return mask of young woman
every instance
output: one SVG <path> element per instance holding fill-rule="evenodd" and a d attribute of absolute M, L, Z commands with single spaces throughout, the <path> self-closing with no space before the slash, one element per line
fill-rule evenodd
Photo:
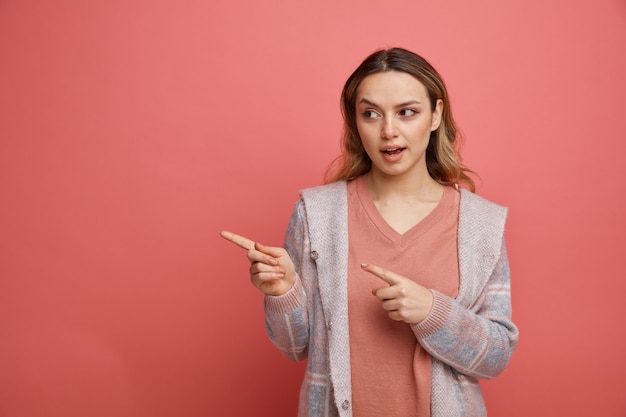
<path fill-rule="evenodd" d="M 400 48 L 377 51 L 365 59 L 346 82 L 342 94 L 342 109 L 345 125 L 343 153 L 330 170 L 329 184 L 302 191 L 288 227 L 284 248 L 268 247 L 227 231 L 221 236 L 248 250 L 251 282 L 265 294 L 267 332 L 274 343 L 291 360 L 309 359 L 301 390 L 299 416 L 394 417 L 423 416 L 486 416 L 486 411 L 477 379 L 496 377 L 506 366 L 518 340 L 518 330 L 511 320 L 509 269 L 503 235 L 506 210 L 473 194 L 475 188 L 466 168 L 459 163 L 457 135 L 444 82 L 432 66 L 420 56 Z"/>

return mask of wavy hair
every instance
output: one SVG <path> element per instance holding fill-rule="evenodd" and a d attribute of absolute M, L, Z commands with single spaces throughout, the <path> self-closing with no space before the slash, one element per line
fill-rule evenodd
<path fill-rule="evenodd" d="M 341 93 L 341 108 L 344 124 L 341 155 L 332 162 L 327 171 L 325 179 L 327 183 L 342 180 L 349 180 L 370 171 L 372 163 L 364 149 L 357 129 L 356 118 L 356 102 L 357 90 L 363 79 L 370 75 L 382 72 L 393 71 L 405 72 L 413 76 L 425 86 L 430 100 L 431 110 L 435 110 L 437 100 L 442 100 L 443 104 L 442 118 L 439 128 L 431 132 L 426 152 L 426 162 L 429 175 L 442 185 L 463 185 L 474 193 L 476 185 L 468 173 L 476 175 L 473 171 L 461 164 L 460 149 L 461 135 L 457 128 L 453 118 L 447 90 L 444 81 L 432 65 L 419 55 L 402 48 L 390 48 L 376 51 L 366 58 L 347 80 Z"/>

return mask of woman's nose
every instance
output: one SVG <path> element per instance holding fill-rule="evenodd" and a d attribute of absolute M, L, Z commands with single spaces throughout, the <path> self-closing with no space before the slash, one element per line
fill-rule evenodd
<path fill-rule="evenodd" d="M 382 132 L 382 138 L 385 139 L 389 139 L 394 138 L 397 134 L 397 130 L 394 123 L 393 119 L 387 117 L 384 121 Z"/>

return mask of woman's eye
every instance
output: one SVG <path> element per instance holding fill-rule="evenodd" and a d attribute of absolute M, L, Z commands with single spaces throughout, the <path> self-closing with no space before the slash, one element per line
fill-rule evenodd
<path fill-rule="evenodd" d="M 371 110 L 367 110 L 362 113 L 362 114 L 364 118 L 368 119 L 375 118 L 377 117 L 377 113 L 375 111 Z"/>
<path fill-rule="evenodd" d="M 417 111 L 416 111 L 412 109 L 404 109 L 399 112 L 400 116 L 408 117 L 417 114 Z"/>

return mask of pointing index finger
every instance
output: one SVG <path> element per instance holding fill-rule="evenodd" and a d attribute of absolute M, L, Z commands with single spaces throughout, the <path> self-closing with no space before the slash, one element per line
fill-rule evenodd
<path fill-rule="evenodd" d="M 362 263 L 361 268 L 384 281 L 390 285 L 398 284 L 401 281 L 397 275 L 390 271 L 381 267 L 372 264 Z"/>
<path fill-rule="evenodd" d="M 244 249 L 248 250 L 252 250 L 255 246 L 255 242 L 247 238 L 228 231 L 221 231 L 220 234 L 223 238 L 231 242 Z"/>

